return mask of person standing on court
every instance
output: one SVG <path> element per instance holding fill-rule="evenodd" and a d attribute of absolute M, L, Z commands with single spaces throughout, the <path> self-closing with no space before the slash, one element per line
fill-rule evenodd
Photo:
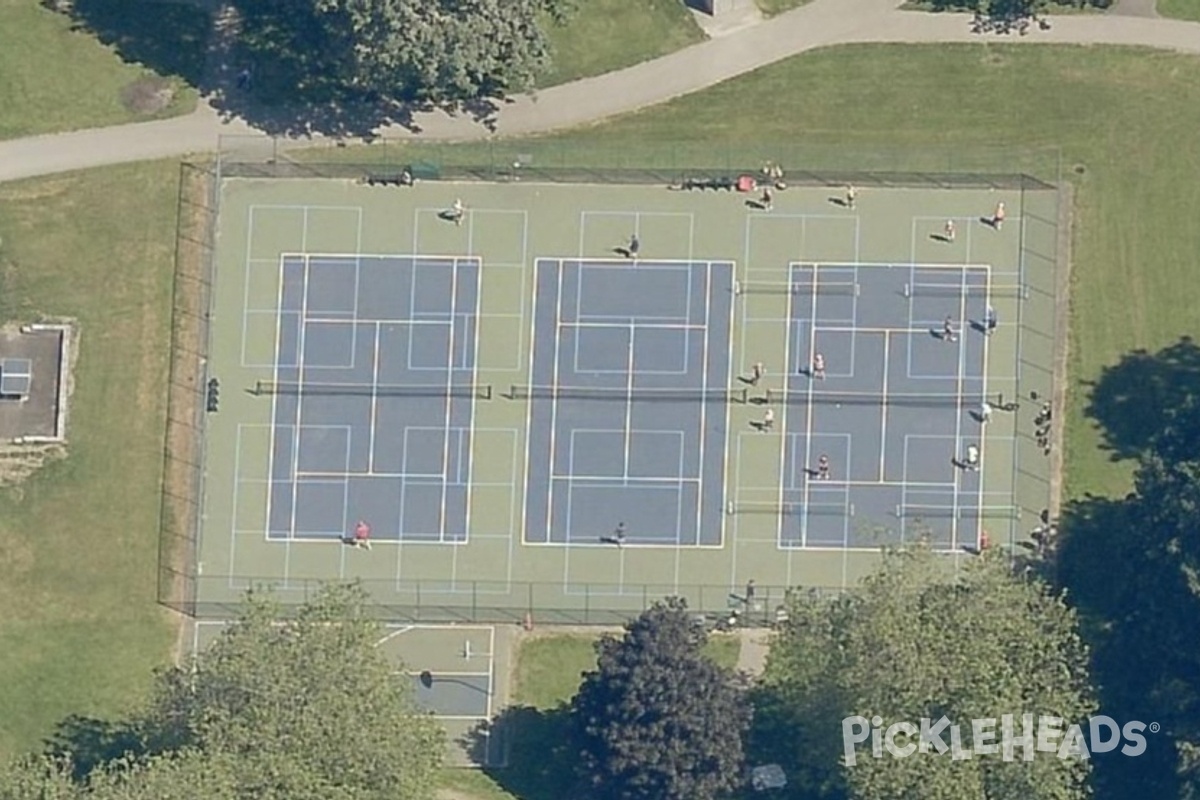
<path fill-rule="evenodd" d="M 465 207 L 461 199 L 462 198 L 456 198 L 453 204 L 451 212 L 451 216 L 456 225 L 457 226 L 461 226 L 465 213 Z"/>
<path fill-rule="evenodd" d="M 951 316 L 947 316 L 943 322 L 942 335 L 943 340 L 949 343 L 953 343 L 957 341 L 957 337 L 955 334 Z"/>
<path fill-rule="evenodd" d="M 754 602 L 756 591 L 755 579 L 749 579 L 746 585 L 745 592 L 745 603 L 748 609 L 752 608 Z"/>
<path fill-rule="evenodd" d="M 623 547 L 627 536 L 625 522 L 619 521 L 613 533 L 613 538 L 618 547 Z"/>
<path fill-rule="evenodd" d="M 629 243 L 626 249 L 627 258 L 637 259 L 640 249 L 640 241 L 638 236 L 635 232 L 630 238 Z"/>
<path fill-rule="evenodd" d="M 772 211 L 773 207 L 773 199 L 770 187 L 764 187 L 760 202 L 763 209 L 768 212 Z"/>
<path fill-rule="evenodd" d="M 966 456 L 965 465 L 968 470 L 975 471 L 979 471 L 980 461 L 980 452 L 978 446 L 974 444 L 968 444 L 966 451 Z"/>
<path fill-rule="evenodd" d="M 990 422 L 993 410 L 993 408 L 988 401 L 985 400 L 981 402 L 979 410 L 979 420 L 982 425 Z"/>
<path fill-rule="evenodd" d="M 814 356 L 812 368 L 812 378 L 820 380 L 824 380 L 826 376 L 826 369 L 824 356 L 820 353 L 816 353 Z"/>
<path fill-rule="evenodd" d="M 985 334 L 991 336 L 996 330 L 998 323 L 996 312 L 993 307 L 989 304 L 986 309 L 985 316 Z"/>
<path fill-rule="evenodd" d="M 822 453 L 818 458 L 817 469 L 817 479 L 822 480 L 830 480 L 830 463 L 827 454 Z"/>
<path fill-rule="evenodd" d="M 750 385 L 757 387 L 765 373 L 765 365 L 761 362 L 755 362 L 752 366 L 749 381 Z"/>
<path fill-rule="evenodd" d="M 774 429 L 774 425 L 775 417 L 773 409 L 767 408 L 764 412 L 760 428 L 761 432 L 768 432 Z"/>
<path fill-rule="evenodd" d="M 857 194 L 856 188 L 851 184 L 846 186 L 845 195 L 845 205 L 848 209 L 853 210 L 855 209 Z"/>
<path fill-rule="evenodd" d="M 1005 203 L 1002 201 L 997 204 L 992 217 L 992 225 L 997 231 L 1001 230 L 1004 221 L 1006 217 L 1006 208 Z"/>
<path fill-rule="evenodd" d="M 947 242 L 952 243 L 955 241 L 956 231 L 955 224 L 952 219 L 948 219 L 945 224 L 944 229 L 944 238 Z"/>
<path fill-rule="evenodd" d="M 363 520 L 359 520 L 355 526 L 352 542 L 353 546 L 360 549 L 371 550 L 370 538 L 371 530 L 369 525 Z"/>

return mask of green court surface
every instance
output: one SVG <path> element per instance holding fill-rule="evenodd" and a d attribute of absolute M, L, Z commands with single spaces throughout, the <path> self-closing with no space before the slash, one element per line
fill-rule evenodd
<path fill-rule="evenodd" d="M 718 613 L 755 583 L 752 612 L 769 620 L 788 586 L 836 590 L 854 583 L 878 563 L 879 547 L 919 537 L 923 528 L 956 565 L 987 535 L 992 543 L 1014 546 L 1026 540 L 1051 496 L 1051 460 L 1035 435 L 1035 415 L 1055 389 L 1058 195 L 1052 188 L 859 188 L 853 208 L 846 208 L 843 187 L 791 187 L 776 193 L 771 211 L 748 203 L 759 196 L 734 191 L 670 191 L 663 186 L 418 182 L 414 187 L 366 186 L 346 179 L 226 179 L 221 186 L 208 374 L 221 382 L 220 410 L 206 416 L 196 607 L 201 614 L 223 616 L 249 586 L 272 585 L 284 600 L 306 598 L 324 580 L 361 580 L 391 620 L 613 622 L 666 595 L 684 595 L 694 608 Z M 299 402 L 253 388 L 286 378 L 276 368 L 288 311 L 287 269 L 315 282 L 309 265 L 412 257 L 475 266 L 473 384 L 458 441 L 469 465 L 461 537 L 415 540 L 377 524 L 370 551 L 336 538 L 273 532 L 273 483 L 289 479 L 276 458 L 281 403 Z M 508 387 L 551 381 L 534 369 L 538 260 L 572 261 L 650 272 L 679 264 L 730 264 L 737 291 L 709 297 L 730 310 L 728 374 L 704 379 L 734 399 L 713 404 L 704 423 L 719 433 L 724 486 L 703 486 L 720 494 L 722 514 L 700 517 L 696 539 L 680 542 L 656 536 L 624 546 L 527 526 L 527 482 L 549 468 L 530 454 L 532 400 Z M 959 353 L 929 331 L 944 315 L 953 316 L 962 353 L 957 367 L 922 389 L 918 360 Z M 835 447 L 835 475 L 811 490 L 807 475 L 825 425 L 843 426 L 845 464 Z M 757 430 L 767 408 L 757 398 L 800 396 L 846 385 L 861 400 L 817 405 L 782 402 L 770 431 Z M 953 396 L 954 405 L 884 406 L 870 398 L 921 393 Z M 982 426 L 974 418 L 980 396 L 1021 404 Z M 797 375 L 818 348 L 829 348 L 827 383 Z M 979 473 L 950 466 L 968 441 L 985 453 Z M 372 444 L 401 434 L 377 421 L 344 435 L 371 438 Z M 987 337 L 970 326 L 992 306 L 1000 323 Z M 636 264 L 614 253 L 636 231 L 641 242 Z M 980 219 L 1004 201 L 1008 217 L 1000 231 Z M 816 492 L 837 492 L 836 514 L 820 514 Z M 922 440 L 904 427 L 920 428 L 932 419 L 944 432 Z M 757 361 L 767 373 L 755 387 L 741 380 Z M 466 206 L 461 225 L 444 218 L 458 197 Z M 351 529 L 358 514 L 353 504 L 334 509 Z M 827 335 L 821 309 L 844 309 Z M 837 291 L 787 286 L 833 280 Z M 949 284 L 931 298 L 921 285 Z"/>

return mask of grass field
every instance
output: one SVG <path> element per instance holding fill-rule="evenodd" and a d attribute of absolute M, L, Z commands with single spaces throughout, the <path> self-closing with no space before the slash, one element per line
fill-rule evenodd
<path fill-rule="evenodd" d="M 689 12 L 679 0 L 592 0 L 578 5 L 576 11 L 565 25 L 546 24 L 553 50 L 553 66 L 538 82 L 539 86 L 546 87 L 627 67 L 674 51 L 705 39 L 704 35 Z"/>
<path fill-rule="evenodd" d="M 124 62 L 112 47 L 101 44 L 91 32 L 73 32 L 70 18 L 47 10 L 35 0 L 0 0 L 0 87 L 0 139 L 121 123 L 147 118 L 128 110 L 122 103 L 121 93 L 130 83 L 151 74 L 139 64 Z M 191 38 L 170 43 L 182 71 L 186 62 L 203 58 L 207 15 L 186 5 L 169 4 L 155 8 L 154 18 L 178 18 L 181 28 L 192 30 Z M 196 102 L 195 91 L 175 80 L 176 97 L 158 117 L 190 112 Z"/>
<path fill-rule="evenodd" d="M 69 427 L 69 457 L 0 495 L 0 684 L 0 757 L 33 746 L 69 714 L 102 715 L 123 711 L 149 684 L 151 669 L 169 658 L 172 629 L 163 611 L 155 605 L 155 568 L 162 429 L 177 165 L 151 163 L 0 187 L 0 233 L 4 240 L 0 319 L 28 321 L 42 314 L 77 318 L 82 336 Z"/>
<path fill-rule="evenodd" d="M 1079 165 L 1073 302 L 1072 411 L 1069 421 L 1068 486 L 1071 493 L 1124 494 L 1129 468 L 1109 461 L 1083 412 L 1083 382 L 1136 346 L 1154 349 L 1193 329 L 1200 285 L 1190 279 L 1200 247 L 1200 151 L 1182 146 L 1200 126 L 1200 59 L 1140 50 L 939 45 L 927 47 L 853 47 L 803 56 L 689 98 L 570 137 L 610 148 L 668 141 L 769 143 L 801 136 L 816 143 L 893 146 L 1062 145 L 1066 169 Z M 75 422 L 80 438 L 70 461 L 2 503 L 4 563 L 28 566 L 7 568 L 0 636 L 3 681 L 0 750 L 32 747 L 64 713 L 106 712 L 135 696 L 150 668 L 165 657 L 168 634 L 152 604 L 154 504 L 160 427 L 132 418 L 128 386 L 138 386 L 151 395 L 161 387 L 165 362 L 166 262 L 172 239 L 172 167 L 148 165 L 6 187 L 0 198 L 0 230 L 20 267 L 5 267 L 2 299 L 8 309 L 76 313 L 86 322 Z M 43 549 L 31 553 L 18 533 L 46 530 Z M 485 776 L 463 771 L 453 779 L 485 783 Z M 90 543 L 84 567 L 78 542 Z M 162 401 L 146 400 L 158 415 Z"/>
<path fill-rule="evenodd" d="M 1200 21 L 1200 4 L 1193 0 L 1157 0 L 1157 10 L 1161 16 L 1194 21 Z"/>
<path fill-rule="evenodd" d="M 529 640 L 521 645 L 518 654 L 514 697 L 518 703 L 541 709 L 551 709 L 569 701 L 579 687 L 581 673 L 595 668 L 596 659 L 594 647 L 597 636 L 577 635 L 552 635 Z M 740 642 L 736 636 L 711 635 L 704 651 L 707 656 L 721 666 L 732 669 L 736 664 L 740 650 Z"/>

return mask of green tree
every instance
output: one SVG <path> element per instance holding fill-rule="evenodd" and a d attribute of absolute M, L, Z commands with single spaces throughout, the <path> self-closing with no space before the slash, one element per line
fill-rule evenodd
<path fill-rule="evenodd" d="M 338 97 L 390 101 L 462 102 L 527 89 L 550 62 L 549 44 L 541 23 L 545 19 L 563 18 L 574 0 L 238 0 L 242 21 L 242 41 L 270 82 L 296 100 Z"/>
<path fill-rule="evenodd" d="M 368 617 L 365 594 L 357 587 L 329 587 L 285 622 L 278 607 L 267 598 L 250 595 L 245 614 L 189 666 L 164 673 L 144 728 L 153 751 L 193 749 L 226 768 L 241 798 L 292 800 L 369 800 L 424 800 L 431 794 L 444 749 L 443 732 L 435 721 L 417 710 L 408 685 L 391 674 L 393 669 L 375 647 L 380 635 L 377 624 Z"/>
<path fill-rule="evenodd" d="M 1070 723 L 1085 723 L 1096 708 L 1088 678 L 1086 650 L 1079 637 L 1074 613 L 1042 583 L 1014 577 L 1005 555 L 993 550 L 970 562 L 958 576 L 949 575 L 939 556 L 922 547 L 888 552 L 879 571 L 846 597 L 824 602 L 795 596 L 789 605 L 789 620 L 771 651 L 760 693 L 767 701 L 759 715 L 780 737 L 794 731 L 773 754 L 790 767 L 795 796 L 842 796 L 874 800 L 988 798 L 1064 799 L 1086 796 L 1087 762 L 1038 751 L 1032 763 L 991 754 L 953 761 L 950 753 L 873 758 L 870 741 L 857 745 L 852 767 L 844 749 L 842 719 L 881 717 L 883 730 L 896 723 L 946 719 L 961 726 L 963 748 L 972 748 L 971 720 L 1016 715 L 1018 730 L 1022 713 L 1059 716 Z"/>
<path fill-rule="evenodd" d="M 79 800 L 82 791 L 73 780 L 71 764 L 63 758 L 29 756 L 0 764 L 0 800 Z"/>
<path fill-rule="evenodd" d="M 572 721 L 581 758 L 580 775 L 595 797 L 605 800 L 708 800 L 724 796 L 739 786 L 743 777 L 743 737 L 749 726 L 750 713 L 744 690 L 733 673 L 716 665 L 701 652 L 707 638 L 679 598 L 656 604 L 627 626 L 622 639 L 606 636 L 597 643 L 598 669 L 585 674 L 582 686 L 572 702 Z"/>
<path fill-rule="evenodd" d="M 206 800 L 238 800 L 246 795 L 239 792 L 235 770 L 230 760 L 220 756 L 214 757 L 197 750 L 185 750 L 142 760 L 116 762 L 89 774 L 84 797 L 88 800 L 193 800 L 200 797 Z"/>

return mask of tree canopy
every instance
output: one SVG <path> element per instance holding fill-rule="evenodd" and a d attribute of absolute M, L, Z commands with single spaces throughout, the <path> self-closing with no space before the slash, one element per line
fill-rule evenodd
<path fill-rule="evenodd" d="M 573 0 L 238 0 L 242 44 L 267 82 L 292 95 L 295 100 L 334 97 L 391 101 L 461 102 L 527 89 L 549 63 L 550 51 L 543 23 L 567 13 Z"/>
<path fill-rule="evenodd" d="M 269 598 L 250 595 L 244 615 L 190 663 L 161 673 L 147 709 L 119 727 L 122 752 L 110 752 L 105 759 L 73 751 L 71 741 L 56 741 L 57 757 L 69 760 L 85 756 L 96 765 L 82 776 L 73 764 L 53 758 L 31 759 L 9 765 L 0 775 L 0 800 L 71 800 L 166 800 L 202 797 L 217 800 L 425 800 L 431 795 L 444 751 L 444 733 L 436 721 L 417 709 L 408 684 L 394 676 L 394 667 L 375 649 L 381 633 L 367 613 L 364 593 L 357 587 L 329 587 L 288 619 Z"/>
<path fill-rule="evenodd" d="M 627 626 L 623 638 L 605 636 L 597 644 L 598 668 L 586 674 L 572 705 L 572 720 L 581 757 L 580 775 L 595 797 L 604 800 L 709 800 L 722 797 L 741 785 L 743 778 L 743 737 L 750 723 L 750 713 L 744 690 L 731 672 L 716 665 L 702 653 L 707 634 L 694 621 L 683 600 L 671 599 L 656 604 Z"/>
<path fill-rule="evenodd" d="M 926 800 L 955 800 L 966 797 L 1085 798 L 1088 762 L 1039 751 L 1032 762 L 976 753 L 970 760 L 953 760 L 952 753 L 873 757 L 871 740 L 859 744 L 852 762 L 843 737 L 847 718 L 860 717 L 884 731 L 894 724 L 946 720 L 962 728 L 963 748 L 973 748 L 971 721 L 1015 715 L 1018 734 L 1022 714 L 1052 715 L 1084 726 L 1096 707 L 1088 680 L 1087 657 L 1073 612 L 1043 584 L 1015 577 L 1004 554 L 987 550 L 956 576 L 950 576 L 938 556 L 923 547 L 887 553 L 880 571 L 842 599 L 819 601 L 795 595 L 789 604 L 789 620 L 772 648 L 757 696 L 758 735 L 764 749 L 787 767 L 798 797 L 842 797 L 882 800 L 922 797 Z M 948 728 L 941 739 L 952 744 Z M 917 742 L 911 735 L 896 741 Z"/>

